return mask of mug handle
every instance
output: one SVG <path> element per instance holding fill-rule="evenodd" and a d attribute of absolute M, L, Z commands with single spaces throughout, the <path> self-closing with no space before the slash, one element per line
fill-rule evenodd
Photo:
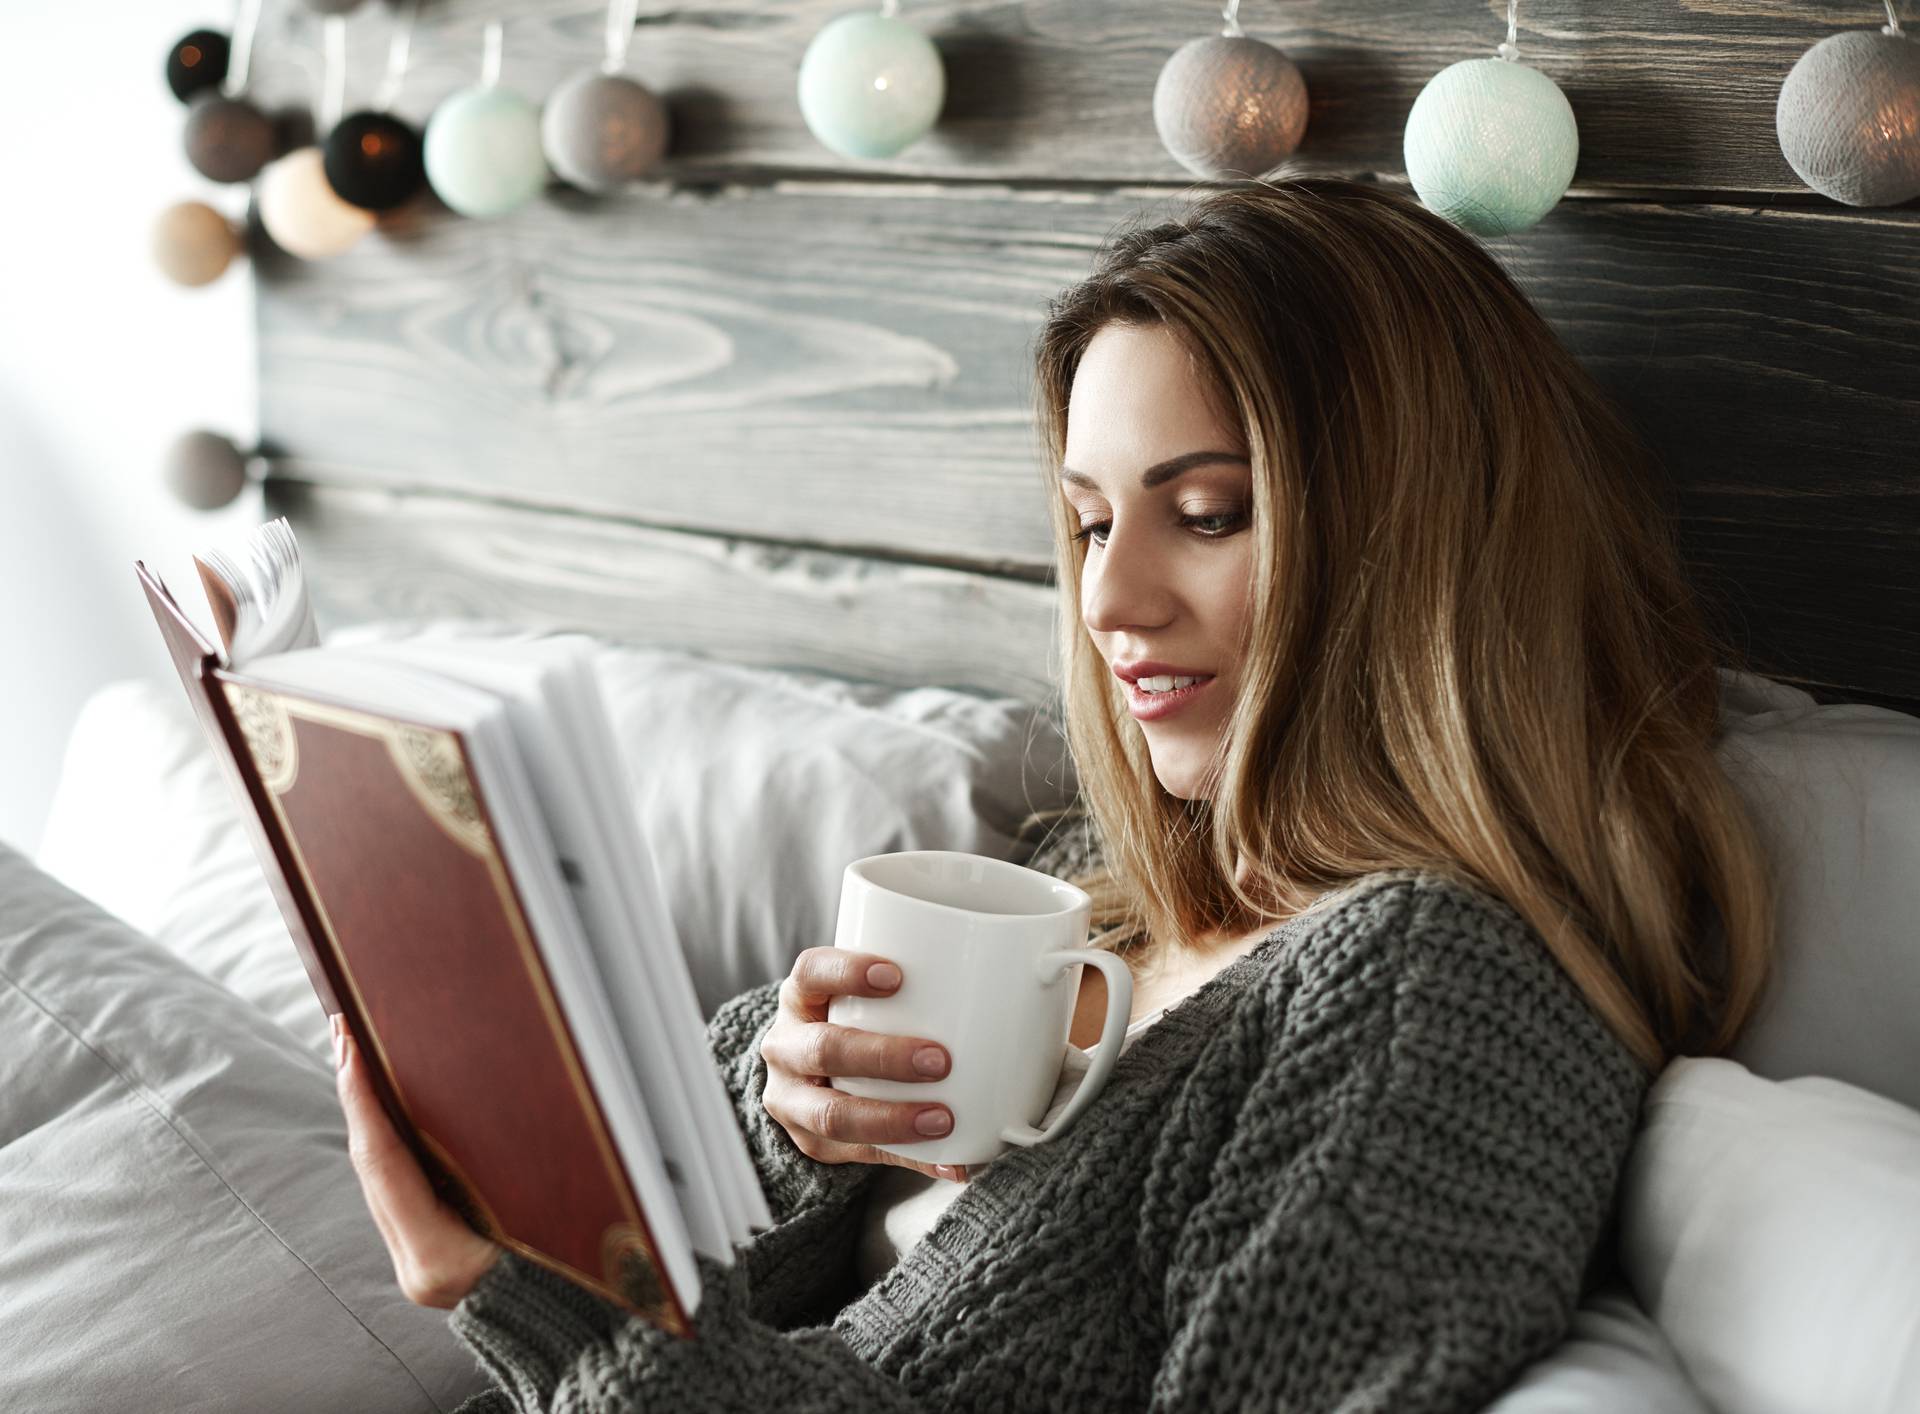
<path fill-rule="evenodd" d="M 1008 1143 L 1026 1148 L 1060 1135 L 1099 1094 L 1123 1044 L 1132 1002 L 1132 974 L 1125 961 L 1110 951 L 1091 949 L 1049 951 L 1038 958 L 1036 965 L 1042 984 L 1050 984 L 1066 968 L 1083 963 L 1095 966 L 1102 972 L 1107 985 L 1107 1004 L 1102 1031 L 1089 1066 L 1071 1100 L 1047 1129 L 1022 1124 L 1006 1127 L 999 1136 Z"/>

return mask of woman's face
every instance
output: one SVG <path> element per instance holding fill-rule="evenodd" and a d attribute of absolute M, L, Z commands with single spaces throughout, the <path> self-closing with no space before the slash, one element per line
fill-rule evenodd
<path fill-rule="evenodd" d="M 1202 371 L 1191 365 L 1184 346 L 1165 327 L 1109 324 L 1091 339 L 1072 384 L 1061 486 L 1073 520 L 1087 537 L 1079 607 L 1089 635 L 1111 670 L 1130 680 L 1149 662 L 1148 676 L 1179 675 L 1206 679 L 1192 688 L 1159 695 L 1124 683 L 1130 710 L 1146 738 L 1156 776 L 1172 795 L 1193 800 L 1210 795 L 1214 759 L 1234 695 L 1241 641 L 1252 603 L 1251 468 L 1243 432 L 1212 405 Z"/>

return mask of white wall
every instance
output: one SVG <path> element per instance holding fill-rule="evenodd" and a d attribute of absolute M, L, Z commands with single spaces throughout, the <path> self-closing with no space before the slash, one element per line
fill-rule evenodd
<path fill-rule="evenodd" d="M 164 59 L 173 41 L 192 28 L 228 28 L 234 7 L 223 0 L 143 0 L 107 6 L 0 0 L 0 34 L 17 60 L 0 90 L 0 166 L 7 195 L 0 225 L 0 840 L 35 850 L 74 713 L 89 691 L 114 678 L 150 674 L 178 687 L 131 567 L 138 558 L 160 573 L 190 613 L 206 614 L 187 556 L 202 544 L 227 542 L 259 518 L 257 492 L 219 513 L 196 513 L 170 498 L 159 471 L 169 442 L 195 425 L 222 431 L 247 448 L 257 435 L 252 272 L 242 259 L 213 285 L 185 290 L 167 282 L 151 264 L 146 242 L 155 215 L 173 201 L 197 196 L 237 219 L 245 212 L 247 191 L 208 182 L 187 165 L 180 146 L 184 111 L 163 82 Z"/>

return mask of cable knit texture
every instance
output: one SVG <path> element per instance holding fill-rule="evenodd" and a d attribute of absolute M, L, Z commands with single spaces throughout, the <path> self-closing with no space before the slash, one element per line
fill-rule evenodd
<path fill-rule="evenodd" d="M 1650 1078 L 1607 1029 L 1522 919 L 1505 902 L 1439 873 L 1398 869 L 1369 876 L 1284 925 L 1170 1009 L 1119 1058 L 1103 1093 L 1060 1140 L 1003 1155 L 965 1188 L 926 1236 L 864 1292 L 853 1274 L 862 1203 L 878 1167 L 821 1164 L 803 1155 L 759 1104 L 766 1073 L 758 1047 L 776 1012 L 778 983 L 753 988 L 720 1008 L 708 1030 L 776 1220 L 721 1265 L 703 1256 L 695 1339 L 670 1337 L 509 1253 L 449 1316 L 500 1388 L 463 1404 L 464 1414 L 516 1411 L 1192 1410 L 1431 1414 L 1478 1411 L 1564 1338 L 1610 1244 L 1616 1187 Z"/>

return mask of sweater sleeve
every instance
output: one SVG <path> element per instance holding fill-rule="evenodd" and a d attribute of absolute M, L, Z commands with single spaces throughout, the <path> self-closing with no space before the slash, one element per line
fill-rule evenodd
<path fill-rule="evenodd" d="M 912 1410 L 897 1384 L 872 1370 L 827 1329 L 782 1329 L 798 1315 L 834 1302 L 835 1274 L 847 1265 L 846 1231 L 877 1165 L 821 1163 L 802 1153 L 760 1104 L 767 1071 L 758 1047 L 777 1012 L 779 985 L 777 981 L 745 991 L 716 1010 L 706 1034 L 774 1216 L 774 1226 L 738 1248 L 730 1266 L 696 1253 L 701 1292 L 692 1340 L 663 1333 L 540 1265 L 506 1251 L 450 1314 L 450 1323 L 497 1385 L 461 1406 L 460 1414 L 530 1414 L 534 1411 L 626 1411 L 655 1406 L 693 1414 L 777 1404 L 795 1410 Z"/>
<path fill-rule="evenodd" d="M 1152 1409 L 1166 1411 L 1288 1410 L 1304 1414 L 1465 1414 L 1483 1409 L 1529 1364 L 1555 1347 L 1569 1331 L 1590 1257 L 1603 1234 L 1646 1084 L 1643 1068 L 1613 1037 L 1518 917 L 1463 910 L 1409 893 L 1399 927 L 1303 968 L 1285 1011 L 1311 1020 L 1295 1027 L 1267 1012 L 1270 1035 L 1248 1039 L 1242 1054 L 1263 1056 L 1242 1106 L 1182 1181 L 1193 1202 L 1176 1218 L 1163 1306 L 1169 1346 L 1154 1380 Z"/>
<path fill-rule="evenodd" d="M 749 1266 L 740 1260 L 723 1267 L 702 1253 L 695 1256 L 703 1284 L 694 1339 L 680 1339 L 632 1318 L 574 1284 L 506 1251 L 451 1313 L 451 1323 L 498 1387 L 461 1405 L 460 1414 L 623 1414 L 655 1408 L 690 1414 L 776 1407 L 794 1414 L 836 1414 L 851 1409 L 901 1414 L 923 1409 L 898 1383 L 869 1366 L 826 1326 L 781 1331 L 753 1317 Z"/>
<path fill-rule="evenodd" d="M 854 1201 L 868 1186 L 877 1170 L 875 1165 L 856 1163 L 824 1164 L 801 1152 L 761 1103 L 768 1070 L 760 1052 L 761 1043 L 776 1018 L 781 978 L 747 990 L 720 1006 L 707 1025 L 707 1040 L 713 1061 L 719 1069 L 777 1226 L 783 1225 L 822 1207 L 840 1208 Z"/>

